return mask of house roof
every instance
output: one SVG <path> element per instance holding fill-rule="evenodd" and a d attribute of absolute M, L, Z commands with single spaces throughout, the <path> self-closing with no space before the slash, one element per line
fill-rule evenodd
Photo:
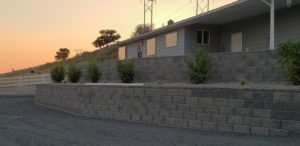
<path fill-rule="evenodd" d="M 240 20 L 267 13 L 271 10 L 270 9 L 262 0 L 238 0 L 238 1 L 231 3 L 216 9 L 210 11 L 178 22 L 168 26 L 163 27 L 137 37 L 131 38 L 123 41 L 119 43 L 119 46 L 121 46 L 151 37 L 187 26 L 190 25 L 195 24 L 197 23 L 202 24 L 221 25 Z M 276 2 L 275 4 L 276 10 L 281 9 L 287 7 L 287 0 L 275 0 Z M 300 4 L 300 0 L 294 0 L 292 5 L 296 5 Z"/>

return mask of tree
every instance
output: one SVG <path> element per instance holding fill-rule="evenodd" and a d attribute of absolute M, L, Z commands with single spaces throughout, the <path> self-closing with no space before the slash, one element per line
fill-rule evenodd
<path fill-rule="evenodd" d="M 63 61 L 67 59 L 68 58 L 70 53 L 69 49 L 65 48 L 60 48 L 59 51 L 56 52 L 56 54 L 55 59 L 59 61 L 59 60 Z"/>
<path fill-rule="evenodd" d="M 131 37 L 136 37 L 141 35 L 145 33 L 147 33 L 151 31 L 151 24 L 146 24 L 144 29 L 144 24 L 140 24 L 138 25 L 137 25 L 134 32 L 133 31 Z"/>
<path fill-rule="evenodd" d="M 108 46 L 109 44 L 114 42 L 120 39 L 121 38 L 120 34 L 116 33 L 118 32 L 114 30 L 105 29 L 107 30 L 103 30 L 99 31 L 100 36 L 93 42 L 93 45 L 98 48 L 98 47 L 101 48 L 105 45 Z"/>
<path fill-rule="evenodd" d="M 101 50 L 102 46 L 104 46 L 105 45 L 104 40 L 100 37 L 98 37 L 93 43 L 93 44 L 96 48 L 100 48 Z"/>

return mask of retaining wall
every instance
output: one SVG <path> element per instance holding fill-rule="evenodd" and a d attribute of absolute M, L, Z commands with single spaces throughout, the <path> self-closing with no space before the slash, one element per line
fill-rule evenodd
<path fill-rule="evenodd" d="M 0 90 L 0 97 L 20 97 L 24 96 L 25 97 L 30 96 L 34 96 L 36 90 L 36 86 L 34 84 L 33 86 L 29 86 L 15 87 L 1 87 Z"/>
<path fill-rule="evenodd" d="M 249 88 L 237 86 L 227 87 L 222 87 L 205 85 L 199 86 L 157 86 L 153 85 L 145 86 L 98 86 L 76 85 L 38 85 L 35 99 L 35 103 L 66 112 L 84 116 L 144 123 L 177 127 L 197 129 L 204 129 L 247 134 L 253 134 L 277 136 L 300 136 L 300 88 L 291 86 L 284 88 L 249 87 Z"/>
<path fill-rule="evenodd" d="M 246 80 L 250 82 L 286 82 L 280 70 L 278 62 L 278 55 L 273 51 L 265 51 L 263 52 L 252 52 L 230 53 L 217 53 L 211 54 L 213 61 L 213 68 L 208 82 L 237 82 L 241 80 Z M 186 67 L 186 60 L 190 57 L 179 56 L 175 57 L 165 57 L 145 58 L 136 60 L 136 82 L 154 82 L 158 81 L 169 82 L 189 82 Z M 108 61 L 101 64 L 102 74 L 102 82 L 120 82 L 116 68 L 116 61 Z"/>

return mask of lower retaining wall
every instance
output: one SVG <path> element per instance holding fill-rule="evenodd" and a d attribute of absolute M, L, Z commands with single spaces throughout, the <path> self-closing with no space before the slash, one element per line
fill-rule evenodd
<path fill-rule="evenodd" d="M 10 87 L 0 88 L 0 97 L 28 97 L 33 96 L 35 95 L 36 87 L 34 86 L 23 86 L 21 87 Z"/>
<path fill-rule="evenodd" d="M 274 88 L 255 87 L 247 88 L 238 86 L 230 88 L 226 87 L 200 86 L 149 86 L 98 86 L 76 85 L 38 85 L 35 100 L 37 104 L 78 115 L 107 119 L 111 119 L 152 124 L 195 129 L 203 129 L 248 134 L 252 134 L 278 136 L 300 136 L 300 87 Z"/>

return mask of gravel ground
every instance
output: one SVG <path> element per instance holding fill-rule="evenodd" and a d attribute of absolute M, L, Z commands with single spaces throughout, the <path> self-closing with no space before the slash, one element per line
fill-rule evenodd
<path fill-rule="evenodd" d="M 97 146 L 170 146 L 300 146 L 300 140 L 296 138 L 268 137 L 243 135 L 202 131 L 196 131 L 192 130 L 171 128 L 141 124 L 123 122 L 110 120 L 105 120 L 86 118 L 73 116 L 68 114 L 48 109 L 35 105 L 32 98 L 0 98 L 0 146 Z"/>

